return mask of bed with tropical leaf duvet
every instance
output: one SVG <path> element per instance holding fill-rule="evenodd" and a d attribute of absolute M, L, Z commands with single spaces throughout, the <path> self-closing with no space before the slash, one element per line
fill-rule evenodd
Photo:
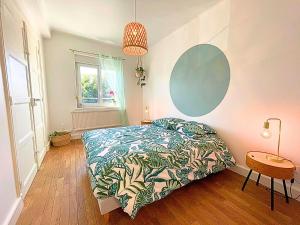
<path fill-rule="evenodd" d="M 82 139 L 86 153 L 88 171 L 93 192 L 97 199 L 105 199 L 111 197 L 116 198 L 125 212 L 129 214 L 131 218 L 135 217 L 141 207 L 163 198 L 175 190 L 189 183 L 194 180 L 199 180 L 211 174 L 218 172 L 235 165 L 235 160 L 223 141 L 219 138 L 214 130 L 208 126 L 204 124 L 173 118 L 163 118 L 154 121 L 152 125 L 133 126 L 93 130 L 84 133 Z"/>

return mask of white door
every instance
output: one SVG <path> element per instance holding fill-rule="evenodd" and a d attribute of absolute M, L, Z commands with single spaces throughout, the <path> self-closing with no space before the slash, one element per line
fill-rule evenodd
<path fill-rule="evenodd" d="M 24 46 L 24 42 L 23 21 L 5 5 L 2 8 L 2 20 L 4 43 L 5 48 L 6 62 L 10 100 L 10 104 L 13 121 L 14 138 L 16 149 L 17 162 L 21 187 L 21 194 L 25 195 L 30 186 L 33 179 L 37 171 L 37 167 L 35 153 L 35 146 L 33 120 L 33 116 L 31 104 L 31 94 L 27 61 Z"/>
<path fill-rule="evenodd" d="M 42 70 L 40 50 L 40 46 L 39 41 L 35 39 L 33 35 L 30 35 L 30 31 L 26 29 L 26 38 L 28 45 L 28 60 L 30 71 L 31 90 L 32 96 L 33 118 L 34 129 L 36 144 L 36 154 L 38 165 L 39 166 L 41 165 L 44 155 L 46 151 L 46 144 L 45 146 L 46 141 L 45 128 L 44 106 L 43 89 Z"/>

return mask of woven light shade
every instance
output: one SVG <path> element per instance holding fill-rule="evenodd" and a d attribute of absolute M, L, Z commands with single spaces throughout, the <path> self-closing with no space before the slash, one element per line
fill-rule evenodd
<path fill-rule="evenodd" d="M 145 27 L 141 24 L 137 22 L 131 22 L 125 26 L 124 32 L 123 43 L 123 52 L 127 55 L 136 56 L 140 56 L 145 55 L 148 51 L 147 39 L 147 35 Z"/>

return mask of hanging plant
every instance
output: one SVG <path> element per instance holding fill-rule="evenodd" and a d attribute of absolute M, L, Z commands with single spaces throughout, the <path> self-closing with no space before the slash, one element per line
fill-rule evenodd
<path fill-rule="evenodd" d="M 137 67 L 136 70 L 136 77 L 138 78 L 140 78 L 145 75 L 144 74 L 145 71 L 143 67 Z"/>
<path fill-rule="evenodd" d="M 135 75 L 138 79 L 137 85 L 141 86 L 142 87 L 146 85 L 146 81 L 145 83 L 146 77 L 145 70 L 142 65 L 142 61 L 141 57 L 138 57 L 138 61 L 136 69 L 136 71 Z"/>

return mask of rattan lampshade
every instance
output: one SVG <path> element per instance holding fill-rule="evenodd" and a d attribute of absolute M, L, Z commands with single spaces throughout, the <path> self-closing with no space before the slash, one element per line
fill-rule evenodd
<path fill-rule="evenodd" d="M 124 32 L 123 43 L 123 52 L 127 55 L 136 56 L 140 56 L 144 55 L 148 52 L 147 39 L 147 35 L 145 27 L 140 23 L 136 22 L 131 22 L 125 26 Z"/>

